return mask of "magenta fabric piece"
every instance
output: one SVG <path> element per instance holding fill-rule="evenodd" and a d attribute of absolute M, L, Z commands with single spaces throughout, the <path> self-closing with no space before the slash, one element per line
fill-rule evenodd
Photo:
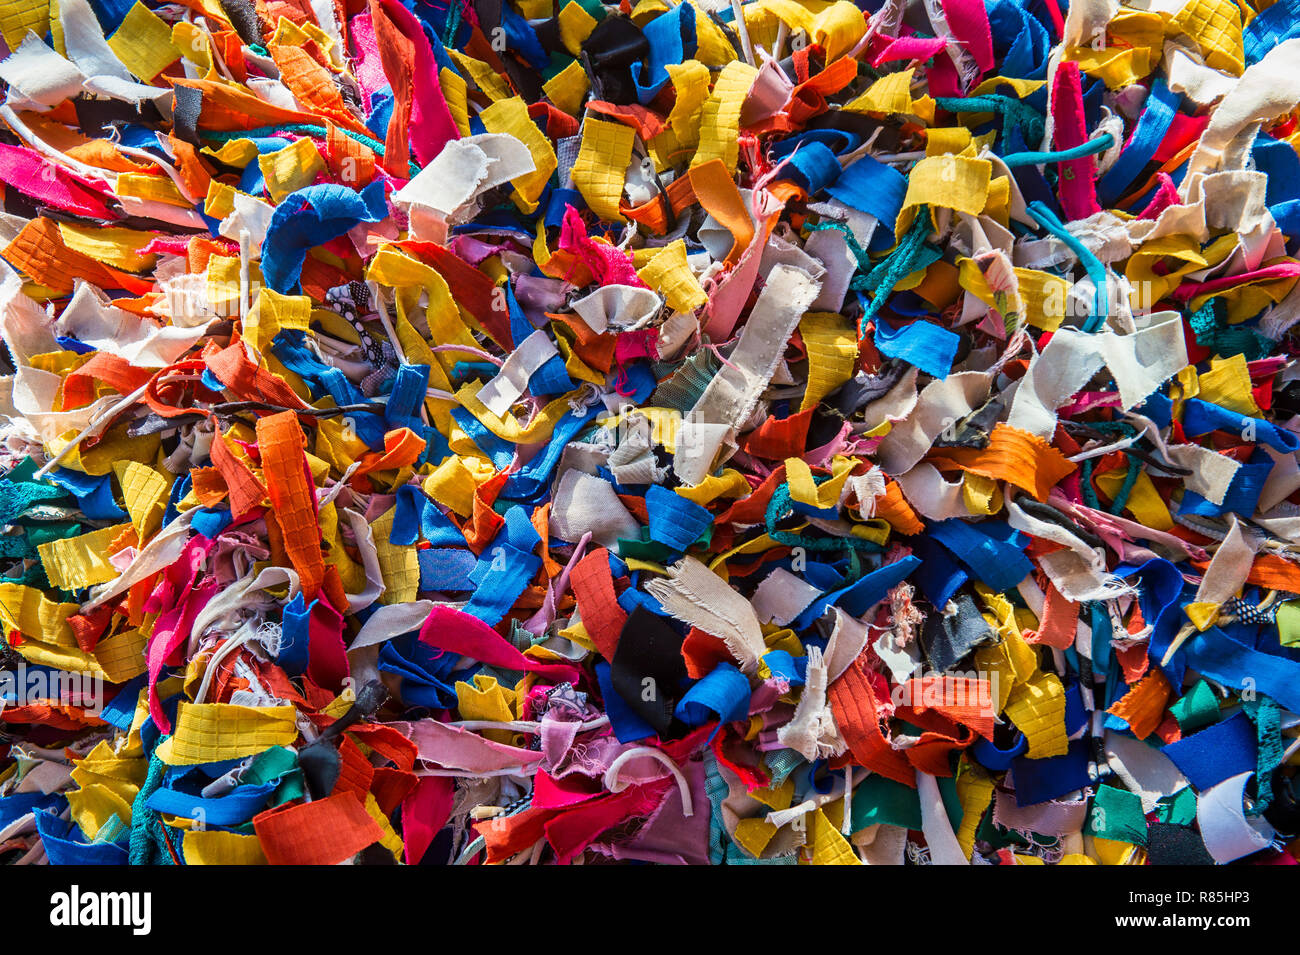
<path fill-rule="evenodd" d="M 1186 282 L 1179 286 L 1174 294 L 1177 299 L 1184 299 L 1214 293 L 1250 283 L 1300 276 L 1300 262 L 1293 262 L 1280 263 L 1240 274 L 1220 277 L 1203 282 Z"/>
<path fill-rule="evenodd" d="M 455 782 L 451 777 L 422 776 L 418 778 L 415 788 L 406 796 L 402 803 L 401 815 L 404 855 L 404 861 L 409 865 L 416 865 L 421 861 L 438 832 L 446 825 L 454 806 Z"/>
<path fill-rule="evenodd" d="M 49 162 L 33 150 L 21 147 L 0 144 L 0 181 L 12 184 L 22 183 L 20 191 L 45 203 L 67 211 L 97 219 L 113 219 L 118 217 L 109 208 L 105 200 L 106 188 L 101 184 L 85 179 Z"/>
<path fill-rule="evenodd" d="M 334 691 L 341 690 L 350 672 L 344 636 L 344 620 L 337 610 L 331 606 L 322 591 L 312 606 L 308 625 L 309 647 L 308 677 L 319 686 Z"/>
<path fill-rule="evenodd" d="M 900 37 L 887 44 L 872 60 L 872 66 L 878 66 L 886 62 L 903 60 L 910 61 L 923 61 L 933 58 L 946 49 L 947 42 L 941 38 L 933 37 Z"/>
<path fill-rule="evenodd" d="M 172 725 L 162 708 L 157 692 L 157 684 L 164 666 L 188 640 L 194 622 L 199 612 L 218 591 L 218 584 L 213 578 L 207 578 L 193 591 L 187 586 L 180 603 L 164 613 L 155 623 L 154 630 L 147 647 L 148 698 L 150 714 L 155 724 L 164 735 L 172 732 Z"/>
<path fill-rule="evenodd" d="M 408 135 L 412 150 L 421 166 L 426 165 L 436 157 L 446 143 L 460 138 L 460 133 L 446 104 L 438 77 L 436 60 L 420 22 L 409 10 L 396 0 L 380 0 L 384 10 L 398 28 L 415 46 L 415 66 L 411 114 Z"/>
<path fill-rule="evenodd" d="M 991 70 L 996 66 L 990 24 L 983 0 L 942 0 L 944 16 L 954 36 L 973 57 L 982 73 Z"/>
<path fill-rule="evenodd" d="M 480 619 L 449 606 L 441 605 L 435 607 L 420 631 L 419 639 L 430 646 L 469 657 L 494 667 L 532 672 L 557 682 L 578 683 L 579 673 L 576 668 L 565 664 L 546 664 L 527 657 Z"/>
<path fill-rule="evenodd" d="M 1063 150 L 1082 145 L 1088 138 L 1083 102 L 1080 71 L 1077 63 L 1066 62 L 1059 64 L 1054 81 L 1052 103 L 1054 126 L 1053 142 L 1055 150 Z M 1095 157 L 1088 156 L 1060 163 L 1058 192 L 1067 220 L 1083 219 L 1100 211 L 1095 190 Z"/>
<path fill-rule="evenodd" d="M 1138 215 L 1137 219 L 1150 220 L 1157 219 L 1165 209 L 1182 203 L 1176 185 L 1167 173 L 1159 172 L 1157 176 L 1158 185 L 1156 193 L 1148 204 Z"/>
<path fill-rule="evenodd" d="M 366 9 L 349 20 L 349 37 L 353 51 L 354 61 L 354 74 L 368 102 L 373 93 L 387 89 L 389 83 L 384 73 L 372 22 L 369 11 Z"/>
<path fill-rule="evenodd" d="M 566 210 L 562 223 L 559 249 L 573 253 L 587 267 L 600 285 L 626 285 L 643 288 L 647 287 L 637 274 L 629 256 L 608 243 L 597 241 L 589 238 L 585 224 L 577 210 L 570 206 Z"/>
<path fill-rule="evenodd" d="M 582 776 L 570 775 L 558 780 L 543 770 L 539 769 L 534 778 L 534 787 L 531 807 L 539 809 L 563 809 L 589 801 L 604 792 L 599 785 Z"/>

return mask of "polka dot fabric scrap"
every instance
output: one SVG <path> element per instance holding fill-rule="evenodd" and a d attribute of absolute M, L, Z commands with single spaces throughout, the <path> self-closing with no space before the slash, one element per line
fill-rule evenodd
<path fill-rule="evenodd" d="M 1293 328 L 1300 318 L 1300 5 L 1290 0 L 620 0 L 10 0 L 0 5 L 0 334 L 0 858 L 13 864 L 251 864 L 1294 865 L 1300 848 L 1300 385 Z"/>

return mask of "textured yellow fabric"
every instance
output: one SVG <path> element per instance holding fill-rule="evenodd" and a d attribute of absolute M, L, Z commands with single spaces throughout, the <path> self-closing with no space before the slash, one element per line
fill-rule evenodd
<path fill-rule="evenodd" d="M 94 783 L 82 788 L 68 792 L 67 796 L 71 818 L 92 842 L 98 836 L 102 828 L 115 816 L 124 823 L 128 823 L 131 816 L 131 800 L 125 798 L 114 788 L 102 783 Z"/>
<path fill-rule="evenodd" d="M 140 629 L 131 629 L 100 640 L 95 646 L 93 655 L 102 668 L 106 678 L 113 683 L 120 684 L 147 671 L 145 652 L 149 635 Z"/>
<path fill-rule="evenodd" d="M 971 145 L 972 137 L 969 129 L 965 127 L 938 127 L 927 130 L 926 151 L 928 156 L 960 153 Z"/>
<path fill-rule="evenodd" d="M 454 49 L 447 49 L 449 54 L 460 69 L 463 76 L 468 75 L 469 79 L 493 102 L 509 98 L 512 94 L 507 82 L 488 64 Z"/>
<path fill-rule="evenodd" d="M 205 32 L 194 24 L 187 21 L 174 23 L 171 29 L 171 41 L 176 50 L 185 58 L 196 64 L 202 72 L 205 79 L 213 78 L 214 66 L 209 37 Z"/>
<path fill-rule="evenodd" d="M 169 177 L 134 173 L 123 173 L 116 178 L 115 190 L 119 196 L 137 198 L 159 202 L 189 209 L 192 206 Z"/>
<path fill-rule="evenodd" d="M 823 809 L 819 808 L 807 814 L 806 819 L 809 828 L 808 843 L 811 849 L 811 865 L 858 865 L 862 864 L 848 841 L 830 821 Z"/>
<path fill-rule="evenodd" d="M 710 74 L 708 68 L 699 60 L 691 59 L 679 64 L 668 64 L 666 68 L 677 96 L 666 121 L 675 135 L 677 144 L 681 147 L 690 147 L 698 144 L 704 105 L 710 94 Z"/>
<path fill-rule="evenodd" d="M 516 418 L 508 414 L 503 418 L 492 413 L 476 396 L 482 385 L 472 382 L 462 386 L 455 394 L 463 407 L 467 410 L 494 434 L 514 444 L 547 441 L 556 424 L 569 410 L 569 396 L 561 396 L 546 405 L 531 418 L 527 425 L 521 425 Z"/>
<path fill-rule="evenodd" d="M 209 259 L 208 265 L 206 289 L 210 306 L 217 314 L 231 316 L 239 314 L 240 292 L 240 260 L 234 256 L 214 256 Z M 254 262 L 250 267 L 250 282 L 263 283 L 260 270 Z"/>
<path fill-rule="evenodd" d="M 396 509 L 392 507 L 372 524 L 373 537 L 386 590 L 379 598 L 381 603 L 389 604 L 410 602 L 417 599 L 419 584 L 419 566 L 415 548 L 390 544 L 390 537 Z"/>
<path fill-rule="evenodd" d="M 500 100 L 481 112 L 479 117 L 488 131 L 495 133 L 507 133 L 516 137 L 528 148 L 535 165 L 535 171 L 511 181 L 516 190 L 517 203 L 523 213 L 530 214 L 536 210 L 538 200 L 552 174 L 557 169 L 557 157 L 550 142 L 528 115 L 527 104 L 518 96 Z"/>
<path fill-rule="evenodd" d="M 38 589 L 14 583 L 0 583 L 0 616 L 6 632 L 16 630 L 29 637 L 39 637 L 48 642 L 74 647 L 76 643 L 73 633 L 66 622 L 68 617 L 79 612 L 80 606 L 75 603 L 57 603 L 49 599 Z"/>
<path fill-rule="evenodd" d="M 1141 471 L 1127 498 L 1126 509 L 1144 526 L 1163 531 L 1171 530 L 1174 524 L 1168 508 L 1146 471 Z M 1094 476 L 1094 480 L 1098 487 L 1113 500 L 1119 492 L 1126 475 L 1126 469 L 1122 468 Z"/>
<path fill-rule="evenodd" d="M 648 286 L 661 294 L 670 308 L 679 311 L 692 311 L 707 303 L 707 295 L 688 264 L 685 241 L 678 239 L 656 252 L 647 264 L 637 270 L 639 276 Z"/>
<path fill-rule="evenodd" d="M 161 525 L 171 485 L 159 472 L 148 466 L 137 462 L 117 462 L 113 468 L 123 492 L 124 503 L 141 542 L 147 540 Z"/>
<path fill-rule="evenodd" d="M 792 500 L 816 508 L 831 508 L 836 507 L 848 477 L 858 465 L 857 459 L 837 455 L 832 459 L 831 477 L 819 484 L 815 482 L 809 465 L 801 458 L 786 458 L 786 474 Z"/>
<path fill-rule="evenodd" d="M 242 835 L 238 833 L 211 829 L 186 829 L 182 838 L 182 854 L 187 865 L 264 865 L 268 864 L 256 835 Z"/>
<path fill-rule="evenodd" d="M 439 71 L 439 80 L 449 111 L 458 130 L 463 137 L 471 134 L 469 119 L 468 86 L 466 80 L 457 73 L 445 67 Z"/>
<path fill-rule="evenodd" d="M 52 585 L 68 590 L 77 590 L 114 579 L 120 573 L 108 561 L 107 546 L 130 524 L 119 524 L 78 536 L 37 545 L 38 554 Z"/>
<path fill-rule="evenodd" d="M 312 305 L 310 297 L 283 295 L 266 288 L 260 290 L 255 303 L 244 323 L 244 339 L 253 343 L 260 352 L 267 351 L 276 334 L 283 329 L 309 331 L 312 318 Z"/>
<path fill-rule="evenodd" d="M 633 129 L 621 123 L 596 120 L 589 116 L 583 124 L 581 146 L 571 174 L 574 183 L 592 210 L 603 219 L 614 221 L 625 221 L 619 209 L 626 177 L 626 171 L 631 159 L 636 135 Z"/>
<path fill-rule="evenodd" d="M 378 826 L 383 834 L 379 840 L 380 845 L 393 854 L 395 860 L 401 858 L 403 847 L 403 841 L 396 833 L 389 819 L 382 811 L 373 793 L 367 792 L 365 798 L 365 809 Z"/>
<path fill-rule="evenodd" d="M 994 780 L 984 771 L 974 768 L 968 764 L 965 771 L 958 776 L 956 787 L 963 811 L 961 822 L 956 837 L 966 859 L 971 857 L 976 833 L 981 820 L 992 801 L 995 789 Z"/>
<path fill-rule="evenodd" d="M 757 69 L 737 60 L 728 64 L 717 78 L 712 91 L 703 108 L 699 136 L 699 145 L 691 162 L 692 168 L 715 159 L 720 159 L 726 164 L 728 171 L 734 175 L 738 156 L 738 123 L 744 101 L 757 76 Z"/>
<path fill-rule="evenodd" d="M 738 820 L 735 830 L 732 834 L 732 838 L 741 849 L 754 858 L 759 858 L 763 850 L 775 835 L 778 828 L 761 817 Z"/>
<path fill-rule="evenodd" d="M 965 472 L 963 479 L 963 502 L 971 514 L 981 516 L 989 516 L 1001 510 L 1003 503 L 1003 494 L 996 480 L 972 472 Z"/>
<path fill-rule="evenodd" d="M 824 312 L 811 312 L 804 315 L 798 326 L 808 355 L 808 373 L 806 389 L 799 407 L 801 412 L 818 405 L 824 397 L 843 385 L 854 373 L 859 355 L 856 333 L 850 321 L 838 313 Z"/>
<path fill-rule="evenodd" d="M 293 706 L 251 707 L 220 703 L 200 704 L 181 702 L 173 735 L 158 746 L 156 753 L 163 762 L 169 765 L 194 765 L 240 758 L 256 754 L 273 746 L 288 746 L 299 736 L 296 721 L 297 710 Z"/>
<path fill-rule="evenodd" d="M 727 468 L 719 475 L 709 475 L 700 484 L 688 487 L 680 487 L 675 489 L 678 494 L 698 504 L 706 505 L 720 498 L 737 498 L 745 496 L 752 490 L 742 473 L 734 469 Z"/>
<path fill-rule="evenodd" d="M 1059 678 L 1054 674 L 1039 672 L 1029 680 L 1014 687 L 1006 706 L 1006 715 L 1025 736 L 1028 743 L 1027 757 L 1033 759 L 1064 755 L 1069 747 L 1064 723 L 1065 701 L 1064 688 Z"/>
<path fill-rule="evenodd" d="M 1133 288 L 1129 298 L 1134 309 L 1141 304 L 1140 290 L 1146 289 L 1150 301 L 1157 301 L 1171 293 L 1181 282 L 1183 276 L 1212 264 L 1197 246 L 1191 237 L 1183 235 L 1171 235 L 1148 241 L 1134 251 L 1125 266 L 1125 274 Z"/>
<path fill-rule="evenodd" d="M 310 138 L 302 137 L 277 152 L 259 155 L 258 162 L 266 182 L 267 189 L 275 203 L 279 203 L 291 193 L 311 184 L 325 167 L 325 162 L 314 142 Z"/>
<path fill-rule="evenodd" d="M 436 467 L 434 471 L 423 483 L 423 490 L 437 502 L 449 508 L 462 517 L 467 517 L 472 513 L 474 494 L 481 480 L 477 479 L 475 470 L 471 470 L 470 464 L 474 459 L 461 456 L 448 456 Z"/>
<path fill-rule="evenodd" d="M 514 711 L 515 694 L 512 689 L 502 686 L 496 678 L 477 673 L 473 679 L 473 683 L 458 681 L 455 686 L 461 718 L 469 720 L 484 720 L 510 722 L 516 718 Z"/>
<path fill-rule="evenodd" d="M 1188 36 L 1198 44 L 1209 67 L 1240 76 L 1244 69 L 1243 27 L 1241 12 L 1232 0 L 1188 0 L 1175 16 L 1170 24 L 1171 31 Z"/>
<path fill-rule="evenodd" d="M 590 87 L 589 79 L 581 64 L 575 60 L 543 85 L 543 91 L 556 107 L 573 116 L 578 116 Z"/>
<path fill-rule="evenodd" d="M 1068 47 L 1063 58 L 1078 64 L 1081 71 L 1088 76 L 1102 80 L 1110 91 L 1129 87 L 1150 72 L 1150 56 L 1146 50 L 1112 45 L 1100 51 L 1087 46 Z"/>
<path fill-rule="evenodd" d="M 179 52 L 172 43 L 172 29 L 168 24 L 137 0 L 108 41 L 108 45 L 132 74 L 147 82 L 155 77 L 179 57 Z"/>
<path fill-rule="evenodd" d="M 770 787 L 763 787 L 750 791 L 749 796 L 774 810 L 780 811 L 788 808 L 792 805 L 795 789 L 794 778 L 789 775 L 780 786 L 774 788 Z"/>
<path fill-rule="evenodd" d="M 42 37 L 47 33 L 51 22 L 50 7 L 50 0 L 0 0 L 0 32 L 10 49 L 16 49 L 23 41 L 29 30 Z"/>

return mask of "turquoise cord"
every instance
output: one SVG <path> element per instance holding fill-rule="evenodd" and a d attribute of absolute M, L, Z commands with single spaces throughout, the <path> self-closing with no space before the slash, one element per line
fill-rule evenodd
<path fill-rule="evenodd" d="M 1080 240 L 1070 233 L 1050 209 L 1040 201 L 1035 201 L 1028 206 L 1027 212 L 1040 226 L 1062 241 L 1077 257 L 1094 283 L 1094 303 L 1093 312 L 1081 329 L 1086 332 L 1095 332 L 1108 315 L 1108 284 L 1105 267 L 1101 262 Z"/>
<path fill-rule="evenodd" d="M 1005 165 L 1012 168 L 1021 166 L 1063 162 L 1083 158 L 1106 150 L 1114 146 L 1114 139 L 1108 132 L 1070 149 L 1055 151 L 1033 151 L 1009 154 L 1000 158 Z"/>

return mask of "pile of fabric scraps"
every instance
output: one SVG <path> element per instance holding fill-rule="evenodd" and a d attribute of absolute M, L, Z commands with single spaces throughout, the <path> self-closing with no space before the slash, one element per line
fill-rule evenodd
<path fill-rule="evenodd" d="M 8 0 L 0 6 L 0 258 L 0 622 L 0 855 L 11 864 L 1295 864 L 1300 845 L 1300 377 L 1292 328 L 1300 318 L 1300 1 L 1230 0 L 653 0 Z"/>

